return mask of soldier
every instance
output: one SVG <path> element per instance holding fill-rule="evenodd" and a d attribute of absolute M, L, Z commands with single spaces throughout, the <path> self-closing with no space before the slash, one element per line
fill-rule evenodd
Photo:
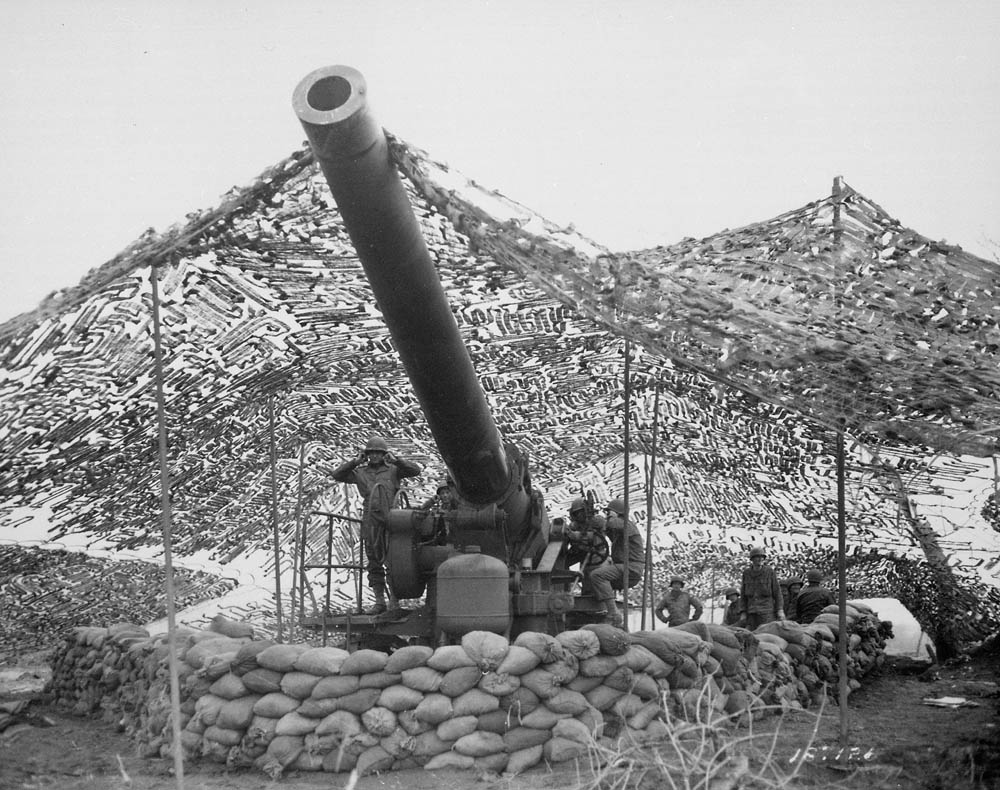
<path fill-rule="evenodd" d="M 743 571 L 740 594 L 741 614 L 739 624 L 752 631 L 764 623 L 785 619 L 782 594 L 778 578 L 773 568 L 764 564 L 765 552 L 761 547 L 753 547 L 749 554 L 751 566 Z"/>
<path fill-rule="evenodd" d="M 833 592 L 822 585 L 823 576 L 821 570 L 813 568 L 806 572 L 807 585 L 798 594 L 796 601 L 796 621 L 802 624 L 812 623 L 815 618 L 826 606 L 836 603 Z"/>
<path fill-rule="evenodd" d="M 569 541 L 566 562 L 568 566 L 582 563 L 586 566 L 599 565 L 608 555 L 608 547 L 605 535 L 606 522 L 603 517 L 593 512 L 587 499 L 580 497 L 573 500 L 569 510 L 569 522 L 566 526 L 566 536 Z M 585 567 L 580 570 L 585 571 L 589 568 Z"/>
<path fill-rule="evenodd" d="M 724 595 L 728 603 L 726 604 L 723 620 L 723 624 L 729 626 L 735 626 L 739 625 L 741 611 L 739 603 L 740 593 L 736 587 L 725 588 Z"/>
<path fill-rule="evenodd" d="M 790 577 L 781 581 L 784 609 L 787 619 L 792 620 L 796 620 L 796 599 L 802 587 L 803 581 L 800 577 Z"/>
<path fill-rule="evenodd" d="M 683 590 L 685 582 L 681 576 L 671 576 L 669 590 L 660 598 L 654 610 L 655 617 L 669 626 L 678 626 L 687 622 L 699 620 L 703 612 L 703 605 L 701 601 Z"/>
<path fill-rule="evenodd" d="M 422 466 L 398 457 L 391 453 L 385 440 L 378 436 L 371 436 L 363 450 L 356 457 L 344 462 L 330 473 L 334 481 L 355 484 L 363 500 L 361 535 L 367 562 L 368 581 L 375 595 L 375 603 L 372 613 L 378 614 L 387 611 L 386 595 L 387 591 L 384 563 L 387 536 L 386 529 L 388 516 L 403 478 L 414 477 L 421 473 Z M 388 606 L 394 610 L 398 608 L 398 604 L 390 591 Z"/>
<path fill-rule="evenodd" d="M 643 540 L 637 527 L 632 521 L 626 518 L 623 499 L 614 499 L 605 507 L 606 531 L 611 539 L 610 559 L 592 571 L 586 572 L 597 600 L 605 604 L 607 612 L 606 622 L 619 627 L 623 626 L 623 617 L 615 602 L 613 589 L 622 590 L 626 588 L 625 577 L 627 571 L 627 587 L 631 588 L 640 582 L 643 576 L 645 560 Z"/>

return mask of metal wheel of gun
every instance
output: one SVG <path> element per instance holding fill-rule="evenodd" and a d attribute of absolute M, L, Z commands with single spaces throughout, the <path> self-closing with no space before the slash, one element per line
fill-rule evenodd
<path fill-rule="evenodd" d="M 355 485 L 363 501 L 361 536 L 365 555 L 368 582 L 376 598 L 372 612 L 376 614 L 398 609 L 398 603 L 387 587 L 385 565 L 388 537 L 388 518 L 403 478 L 419 476 L 423 468 L 415 463 L 396 456 L 391 452 L 385 439 L 379 436 L 372 436 L 358 455 L 344 462 L 331 472 L 331 477 L 336 481 Z"/>
<path fill-rule="evenodd" d="M 623 624 L 623 617 L 615 600 L 615 590 L 627 592 L 627 588 L 635 587 L 642 579 L 644 571 L 644 544 L 638 527 L 625 516 L 624 500 L 615 498 L 605 507 L 604 530 L 611 542 L 609 556 L 601 564 L 584 566 L 584 588 L 592 588 L 594 598 L 605 606 L 606 612 L 605 621 L 620 628 Z"/>

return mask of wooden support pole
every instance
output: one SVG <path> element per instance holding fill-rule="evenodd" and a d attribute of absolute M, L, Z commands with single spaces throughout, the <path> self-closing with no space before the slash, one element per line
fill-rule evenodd
<path fill-rule="evenodd" d="M 838 542 L 838 602 L 839 608 L 838 667 L 840 743 L 842 747 L 848 746 L 848 713 L 847 706 L 848 688 L 847 665 L 847 642 L 848 638 L 846 616 L 847 595 L 846 590 L 846 526 L 845 465 L 844 431 L 842 426 L 837 435 L 836 453 L 837 483 Z"/>
<path fill-rule="evenodd" d="M 156 266 L 151 266 L 150 274 L 153 328 L 154 356 L 158 434 L 158 449 L 160 473 L 162 536 L 164 555 L 165 592 L 168 634 L 168 668 L 170 679 L 170 695 L 173 742 L 172 746 L 174 770 L 178 790 L 184 790 L 184 776 L 178 652 L 175 604 L 175 593 L 172 562 L 172 523 L 171 482 L 167 454 L 163 359 Z"/>
<path fill-rule="evenodd" d="M 646 535 L 642 605 L 643 609 L 641 623 L 641 629 L 646 630 L 647 590 L 649 608 L 651 612 L 655 606 L 655 590 L 652 585 L 652 551 L 651 544 L 653 501 L 653 497 L 655 486 L 655 479 L 657 452 L 660 386 L 660 380 L 657 375 L 655 386 L 653 424 L 646 485 L 646 508 L 647 512 Z M 655 616 L 651 616 L 650 626 L 655 630 Z"/>
<path fill-rule="evenodd" d="M 624 369 L 624 496 L 624 553 L 623 578 L 623 626 L 627 633 L 629 629 L 628 619 L 629 611 L 629 561 L 630 557 L 628 532 L 630 511 L 629 491 L 630 487 L 630 442 L 631 396 L 630 359 L 631 343 L 626 335 L 624 349 L 625 354 Z"/>
<path fill-rule="evenodd" d="M 275 606 L 276 612 L 276 639 L 278 643 L 284 642 L 282 609 L 281 586 L 280 542 L 278 519 L 277 462 L 277 455 L 275 429 L 275 417 L 274 396 L 272 392 L 268 397 L 271 491 L 271 518 L 273 539 L 274 557 Z"/>

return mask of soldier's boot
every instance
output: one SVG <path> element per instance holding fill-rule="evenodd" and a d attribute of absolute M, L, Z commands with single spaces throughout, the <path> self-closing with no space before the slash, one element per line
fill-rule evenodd
<path fill-rule="evenodd" d="M 384 584 L 375 584 L 373 588 L 375 599 L 374 605 L 370 611 L 371 614 L 381 614 L 387 612 L 386 592 L 386 588 Z"/>
<path fill-rule="evenodd" d="M 604 602 L 607 610 L 605 618 L 605 622 L 616 627 L 621 628 L 624 623 L 623 617 L 614 599 L 609 599 Z"/>

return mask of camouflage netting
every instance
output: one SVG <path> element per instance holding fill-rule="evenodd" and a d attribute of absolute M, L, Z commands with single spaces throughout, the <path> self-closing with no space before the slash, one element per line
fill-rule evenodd
<path fill-rule="evenodd" d="M 995 450 L 1000 430 L 1000 331 L 995 308 L 1000 266 L 919 236 L 850 187 L 770 221 L 653 250 L 617 255 L 467 180 L 399 140 L 390 141 L 413 206 L 504 438 L 529 451 L 533 479 L 557 511 L 577 493 L 579 481 L 603 495 L 621 495 L 627 469 L 631 510 L 641 523 L 647 515 L 643 464 L 656 460 L 650 516 L 657 527 L 693 523 L 710 531 L 737 528 L 812 545 L 836 535 L 835 431 L 842 419 L 848 436 L 848 540 L 887 557 L 956 556 L 970 544 L 919 530 L 910 501 L 929 493 L 955 499 Z M 330 482 L 327 471 L 375 432 L 386 435 L 393 450 L 426 466 L 407 494 L 415 501 L 432 491 L 444 470 L 325 183 L 306 150 L 299 150 L 215 208 L 161 234 L 149 233 L 75 286 L 53 294 L 36 310 L 0 325 L 0 515 L 8 526 L 43 508 L 54 539 L 78 536 L 122 549 L 156 551 L 160 539 L 150 274 L 155 269 L 161 302 L 175 553 L 226 561 L 271 549 L 270 416 L 274 414 L 279 537 L 284 568 L 298 555 L 297 514 L 304 513 L 306 554 L 323 551 L 327 522 L 314 511 L 357 512 L 354 492 Z M 981 554 L 936 572 L 956 596 L 983 583 Z M 630 464 L 624 464 L 622 370 L 627 347 L 632 365 Z M 334 555 L 350 557 L 354 535 L 338 526 Z M 975 626 L 976 635 L 998 628 L 995 606 Z"/>
<path fill-rule="evenodd" d="M 135 560 L 97 558 L 83 553 L 14 546 L 0 545 L 0 664 L 31 652 L 50 649 L 70 628 L 83 624 L 123 621 L 148 622 L 165 616 L 162 565 Z M 210 574 L 181 568 L 176 570 L 174 588 L 177 605 L 181 607 L 216 598 L 234 587 L 235 581 Z"/>

